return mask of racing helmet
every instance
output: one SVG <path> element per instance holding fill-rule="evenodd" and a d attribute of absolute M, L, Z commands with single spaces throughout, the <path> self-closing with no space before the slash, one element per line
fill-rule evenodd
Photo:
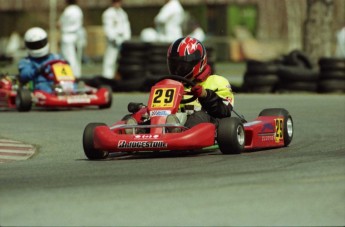
<path fill-rule="evenodd" d="M 170 46 L 167 53 L 167 57 L 168 67 L 170 74 L 179 76 L 184 77 L 188 79 L 197 79 L 198 75 L 203 72 L 207 63 L 207 57 L 206 50 L 203 44 L 198 40 L 194 38 L 188 36 L 186 37 L 180 38 L 173 42 Z"/>
<path fill-rule="evenodd" d="M 26 32 L 24 36 L 25 46 L 27 49 L 30 56 L 33 57 L 37 58 L 42 57 L 48 55 L 49 51 L 48 37 L 46 31 L 41 28 L 37 27 L 33 27 L 26 31 Z"/>

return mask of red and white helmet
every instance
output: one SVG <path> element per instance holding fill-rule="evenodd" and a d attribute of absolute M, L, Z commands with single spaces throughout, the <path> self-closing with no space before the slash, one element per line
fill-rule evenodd
<path fill-rule="evenodd" d="M 198 79 L 198 77 L 204 70 L 207 64 L 207 57 L 206 50 L 203 44 L 198 40 L 194 38 L 188 36 L 186 37 L 178 39 L 171 44 L 168 50 L 167 57 L 169 71 L 171 75 L 176 75 L 190 79 Z"/>
<path fill-rule="evenodd" d="M 37 27 L 33 27 L 26 31 L 25 36 L 24 34 L 25 45 L 28 51 L 29 55 L 33 57 L 38 58 L 45 56 L 49 53 L 49 48 L 48 37 L 46 31 L 41 28 Z"/>

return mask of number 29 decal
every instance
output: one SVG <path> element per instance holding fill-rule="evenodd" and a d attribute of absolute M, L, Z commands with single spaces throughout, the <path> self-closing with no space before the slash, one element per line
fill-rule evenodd
<path fill-rule="evenodd" d="M 153 97 L 151 106 L 152 108 L 165 107 L 172 107 L 174 102 L 174 98 L 176 89 L 174 88 L 158 88 L 156 89 L 155 89 Z"/>

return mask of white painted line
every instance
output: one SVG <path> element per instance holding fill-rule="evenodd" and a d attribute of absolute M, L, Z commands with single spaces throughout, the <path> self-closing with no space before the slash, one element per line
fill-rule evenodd
<path fill-rule="evenodd" d="M 27 151 L 19 150 L 4 149 L 0 149 L 0 156 L 2 152 L 3 153 L 10 153 L 25 154 L 32 154 L 36 151 L 34 149 L 26 150 Z"/>

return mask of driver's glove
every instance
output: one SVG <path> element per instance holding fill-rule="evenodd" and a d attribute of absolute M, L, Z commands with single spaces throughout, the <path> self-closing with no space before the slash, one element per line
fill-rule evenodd
<path fill-rule="evenodd" d="M 199 97 L 203 98 L 207 96 L 207 93 L 205 89 L 200 85 L 196 85 L 192 87 L 191 90 L 192 94 L 197 97 L 199 98 Z"/>

